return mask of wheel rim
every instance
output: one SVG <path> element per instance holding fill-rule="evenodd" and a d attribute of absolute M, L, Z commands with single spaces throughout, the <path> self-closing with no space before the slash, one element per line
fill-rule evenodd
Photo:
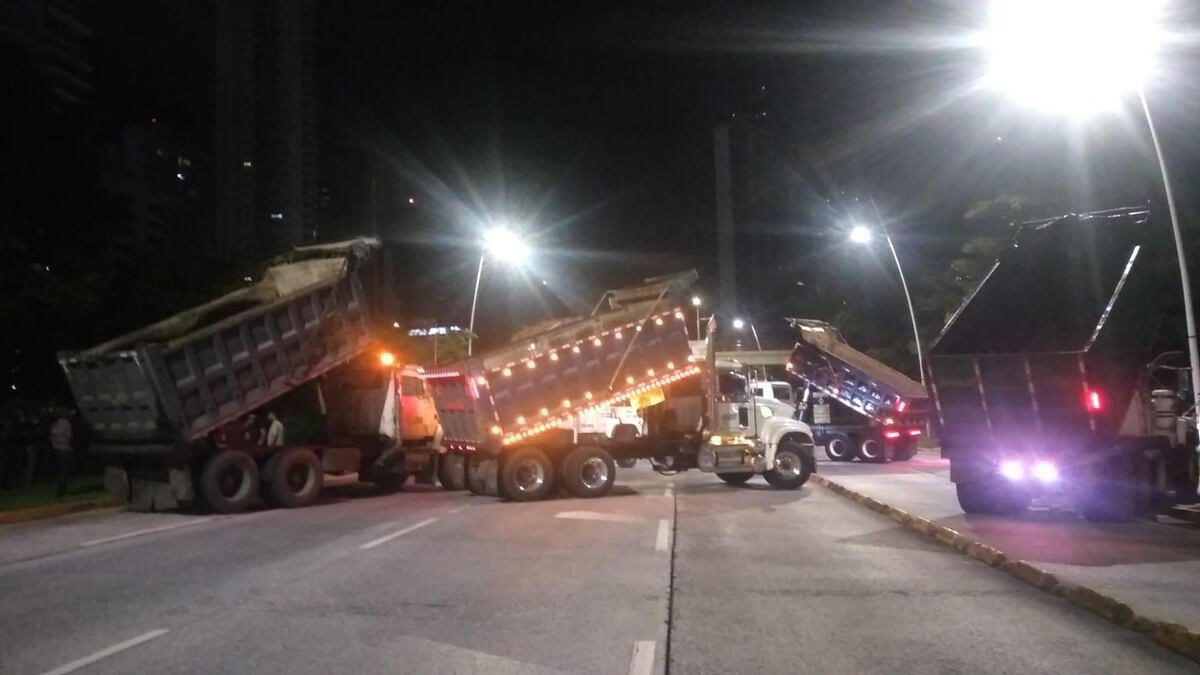
<path fill-rule="evenodd" d="M 288 468 L 286 473 L 285 480 L 288 489 L 294 494 L 301 494 L 308 491 L 314 478 L 311 468 L 306 464 L 300 463 Z"/>
<path fill-rule="evenodd" d="M 845 441 L 838 439 L 833 439 L 828 443 L 827 448 L 830 454 L 836 457 L 845 457 L 847 450 Z"/>
<path fill-rule="evenodd" d="M 862 454 L 864 458 L 871 459 L 877 459 L 880 455 L 880 447 L 877 441 L 871 440 L 863 442 L 862 449 Z"/>
<path fill-rule="evenodd" d="M 219 472 L 216 484 L 219 493 L 223 498 L 230 499 L 236 499 L 240 497 L 246 488 L 247 478 L 247 473 L 239 466 L 229 466 Z"/>
<path fill-rule="evenodd" d="M 779 473 L 786 476 L 795 478 L 801 476 L 802 472 L 802 462 L 799 456 L 789 451 L 777 453 L 775 459 L 775 470 Z"/>
<path fill-rule="evenodd" d="M 600 457 L 589 457 L 582 464 L 580 468 L 580 478 L 583 485 L 589 489 L 595 489 L 603 486 L 608 482 L 609 472 L 607 464 Z"/>
<path fill-rule="evenodd" d="M 545 471 L 540 463 L 532 459 L 523 459 L 516 465 L 514 473 L 514 480 L 516 489 L 523 493 L 534 491 L 541 487 L 545 482 Z"/>

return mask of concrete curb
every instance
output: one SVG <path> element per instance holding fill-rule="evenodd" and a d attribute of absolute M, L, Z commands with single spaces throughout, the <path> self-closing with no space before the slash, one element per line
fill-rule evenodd
<path fill-rule="evenodd" d="M 909 529 L 929 537 L 980 562 L 999 569 L 1033 587 L 1060 597 L 1074 605 L 1116 624 L 1147 636 L 1160 645 L 1200 663 L 1200 632 L 1176 623 L 1153 619 L 1137 613 L 1133 608 L 1118 599 L 1085 586 L 1068 583 L 1026 561 L 1009 559 L 1004 552 L 923 518 L 885 504 L 818 474 L 813 474 L 812 481 L 888 517 Z"/>
<path fill-rule="evenodd" d="M 57 517 L 75 513 L 122 505 L 121 501 L 106 497 L 99 499 L 48 505 L 34 508 L 0 512 L 0 525 L 11 524 Z"/>

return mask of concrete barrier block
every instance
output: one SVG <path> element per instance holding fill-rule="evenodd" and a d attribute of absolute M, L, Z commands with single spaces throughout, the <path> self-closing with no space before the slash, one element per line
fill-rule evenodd
<path fill-rule="evenodd" d="M 885 515 L 897 522 L 901 524 L 909 524 L 912 520 L 912 516 L 905 511 L 889 506 L 885 511 Z"/>
<path fill-rule="evenodd" d="M 1125 625 L 1131 622 L 1134 617 L 1134 613 L 1130 607 L 1111 597 L 1084 586 L 1074 586 L 1064 596 L 1072 603 L 1118 624 Z"/>
<path fill-rule="evenodd" d="M 1152 637 L 1155 642 L 1195 660 L 1200 662 L 1200 634 L 1180 624 L 1169 622 L 1159 622 L 1157 629 L 1153 632 Z"/>
<path fill-rule="evenodd" d="M 1052 574 L 1036 567 L 1025 561 L 1007 561 L 999 567 L 1012 576 L 1030 585 L 1043 590 L 1053 590 L 1058 584 L 1057 578 Z"/>
<path fill-rule="evenodd" d="M 969 544 L 964 552 L 971 557 L 992 566 L 998 566 L 1004 563 L 1007 559 L 1004 553 L 993 547 L 977 542 L 973 542 Z"/>
<path fill-rule="evenodd" d="M 922 517 L 917 516 L 913 516 L 910 525 L 911 528 L 923 534 L 931 534 L 935 527 L 931 521 Z"/>

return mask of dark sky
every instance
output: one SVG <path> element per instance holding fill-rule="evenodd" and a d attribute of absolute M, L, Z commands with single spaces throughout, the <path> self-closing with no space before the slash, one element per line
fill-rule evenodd
<path fill-rule="evenodd" d="M 413 314 L 465 322 L 480 230 L 489 220 L 509 222 L 529 234 L 539 252 L 534 267 L 517 276 L 492 267 L 484 277 L 483 312 L 524 322 L 542 311 L 589 308 L 598 289 L 639 276 L 698 266 L 707 289 L 715 288 L 712 128 L 741 116 L 765 113 L 813 206 L 787 222 L 775 223 L 778 247 L 786 247 L 817 276 L 829 276 L 828 267 L 894 285 L 884 261 L 845 249 L 841 229 L 862 214 L 862 197 L 876 195 L 914 268 L 937 264 L 960 243 L 961 214 L 971 201 L 1007 191 L 1037 189 L 1064 195 L 1056 201 L 1079 211 L 1158 197 L 1143 129 L 1136 117 L 1101 118 L 1082 130 L 1019 111 L 992 93 L 963 94 L 982 69 L 980 55 L 961 44 L 986 16 L 984 0 L 793 0 L 789 2 L 377 2 L 317 0 L 322 182 L 338 202 L 361 200 L 352 165 L 369 156 L 390 169 L 389 187 L 416 200 L 410 211 L 380 225 L 386 235 L 425 245 L 409 262 Z M 99 35 L 105 39 L 100 69 L 111 82 L 109 108 L 161 110 L 188 129 L 211 129 L 211 3 L 172 0 L 97 6 Z M 1152 91 L 1187 208 L 1195 204 L 1198 103 L 1194 48 L 1186 45 L 1173 54 L 1169 85 Z M 1190 32 L 1197 10 L 1177 2 L 1171 28 Z"/>
<path fill-rule="evenodd" d="M 984 17 L 984 2 L 796 1 L 784 3 L 446 2 L 419 6 L 403 3 L 321 3 L 322 95 L 330 121 L 393 164 L 430 214 L 419 228 L 396 224 L 405 238 L 470 244 L 483 219 L 507 220 L 530 233 L 541 252 L 535 271 L 563 300 L 588 303 L 597 285 L 697 265 L 713 288 L 714 219 L 711 129 L 734 114 L 767 114 L 794 146 L 795 170 L 811 187 L 814 205 L 831 198 L 827 209 L 782 224 L 800 256 L 826 253 L 827 237 L 856 207 L 852 197 L 874 193 L 900 232 L 910 234 L 916 249 L 936 243 L 958 224 L 966 203 L 1024 183 L 1041 183 L 1040 173 L 1066 175 L 1083 160 L 1096 172 L 1122 174 L 1114 165 L 1146 161 L 1141 137 L 1113 121 L 1070 139 L 1064 126 L 1020 115 L 990 94 L 961 94 L 981 70 L 980 56 L 960 44 Z M 477 261 L 469 247 L 461 253 L 428 258 L 422 277 L 450 287 L 470 286 Z M 1126 191 L 1089 188 L 1072 202 L 1076 209 L 1100 208 L 1151 191 L 1153 175 Z M 1168 125 L 1180 156 L 1193 156 L 1188 109 L 1172 99 Z M 495 293 L 509 300 L 523 291 L 515 284 Z M 1101 161 L 1078 155 L 1081 139 Z"/>

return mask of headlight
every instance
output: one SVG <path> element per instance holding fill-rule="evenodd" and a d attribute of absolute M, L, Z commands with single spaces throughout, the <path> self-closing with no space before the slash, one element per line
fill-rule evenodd
<path fill-rule="evenodd" d="M 708 440 L 709 444 L 715 446 L 721 446 L 723 442 L 722 436 L 716 435 L 712 435 Z"/>
<path fill-rule="evenodd" d="M 764 405 L 759 407 L 760 413 L 763 418 L 772 418 L 774 413 L 772 409 Z"/>

